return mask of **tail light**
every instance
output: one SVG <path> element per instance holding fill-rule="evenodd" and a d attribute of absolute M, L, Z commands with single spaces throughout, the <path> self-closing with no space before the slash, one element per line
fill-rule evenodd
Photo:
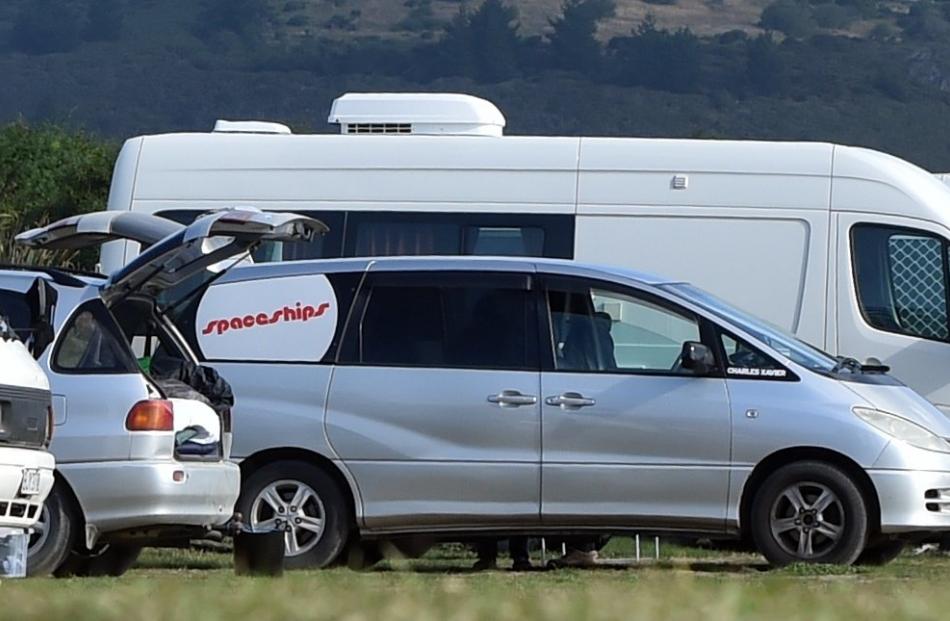
<path fill-rule="evenodd" d="M 174 431 L 174 418 L 173 405 L 170 401 L 162 400 L 144 400 L 135 404 L 129 412 L 126 419 L 126 429 L 133 432 L 150 431 Z"/>
<path fill-rule="evenodd" d="M 50 404 L 47 408 L 47 416 L 46 439 L 46 446 L 49 446 L 53 437 L 54 429 L 54 414 L 53 409 Z"/>

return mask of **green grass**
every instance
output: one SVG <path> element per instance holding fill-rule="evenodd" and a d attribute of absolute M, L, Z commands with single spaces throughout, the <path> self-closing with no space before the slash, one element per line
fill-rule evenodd
<path fill-rule="evenodd" d="M 946 584 L 950 571 L 950 558 L 940 555 L 904 556 L 884 568 L 838 568 L 795 566 L 777 571 L 768 571 L 759 557 L 749 554 L 705 552 L 664 545 L 661 560 L 628 567 L 514 573 L 504 570 L 476 573 L 469 570 L 473 557 L 460 546 L 438 548 L 419 561 L 387 561 L 371 571 L 355 572 L 345 569 L 289 573 L 278 579 L 234 577 L 228 556 L 184 551 L 148 551 L 134 570 L 122 578 L 4 581 L 0 587 L 5 611 L 19 619 L 124 620 L 193 619 L 204 621 L 251 619 L 325 619 L 411 621 L 446 619 L 464 621 L 490 620 L 709 619 L 808 619 L 829 620 L 862 618 L 911 619 L 938 618 L 950 607 L 950 592 Z M 631 546 L 623 541 L 606 549 L 606 557 L 626 556 Z"/>

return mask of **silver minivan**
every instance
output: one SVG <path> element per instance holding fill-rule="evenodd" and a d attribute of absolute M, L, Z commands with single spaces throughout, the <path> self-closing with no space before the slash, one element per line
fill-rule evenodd
<path fill-rule="evenodd" d="M 163 313 L 163 294 L 185 299 L 223 271 L 231 257 L 242 255 L 261 241 L 302 239 L 319 231 L 307 227 L 307 219 L 229 209 L 204 218 L 187 227 L 149 217 L 110 214 L 75 217 L 18 236 L 21 243 L 55 249 L 76 248 L 120 236 L 155 243 L 136 260 L 110 278 L 69 274 L 53 269 L 0 269 L 0 312 L 11 317 L 12 324 L 29 342 L 51 385 L 55 429 L 51 449 L 60 464 L 56 479 L 29 547 L 31 574 L 120 575 L 134 562 L 143 545 L 175 545 L 231 521 L 240 486 L 240 470 L 230 459 L 230 413 L 227 406 L 213 408 L 215 383 L 226 386 L 217 375 L 201 367 L 192 351 Z"/>
<path fill-rule="evenodd" d="M 405 257 L 262 264 L 233 269 L 194 295 L 165 307 L 197 355 L 231 381 L 236 397 L 233 455 L 242 465 L 242 489 L 237 508 L 256 529 L 284 529 L 288 566 L 326 566 L 338 560 L 352 540 L 456 539 L 520 534 L 573 535 L 654 532 L 751 539 L 769 562 L 880 563 L 895 557 L 904 543 L 950 527 L 950 421 L 925 400 L 889 376 L 879 364 L 829 356 L 687 284 L 622 270 L 561 261 L 513 258 Z"/>

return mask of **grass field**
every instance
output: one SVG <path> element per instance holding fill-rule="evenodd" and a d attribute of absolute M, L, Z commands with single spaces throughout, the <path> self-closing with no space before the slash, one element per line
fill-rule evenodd
<path fill-rule="evenodd" d="M 278 578 L 235 578 L 226 555 L 176 551 L 147 551 L 136 568 L 122 578 L 4 581 L 0 587 L 4 619 L 125 620 L 190 619 L 204 621 L 251 619 L 343 619 L 349 621 L 507 620 L 692 619 L 790 619 L 829 620 L 866 618 L 887 619 L 925 619 L 943 617 L 950 606 L 950 557 L 939 555 L 904 556 L 884 568 L 847 568 L 795 566 L 781 570 L 767 570 L 759 556 L 708 552 L 666 546 L 660 561 L 621 569 L 562 570 L 515 573 L 504 570 L 476 573 L 467 570 L 474 558 L 457 548 L 440 548 L 418 561 L 389 561 L 366 573 L 340 569 L 316 572 L 294 572 Z M 612 543 L 609 554 L 625 555 L 630 551 Z"/>

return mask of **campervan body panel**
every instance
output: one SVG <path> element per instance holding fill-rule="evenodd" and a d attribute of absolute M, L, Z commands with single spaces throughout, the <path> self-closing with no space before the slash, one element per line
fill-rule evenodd
<path fill-rule="evenodd" d="M 833 146 L 825 144 L 678 140 L 583 139 L 580 163 L 575 258 L 582 261 L 635 267 L 696 283 L 820 346 L 825 342 L 824 295 L 827 273 L 828 216 Z"/>
<path fill-rule="evenodd" d="M 950 382 L 936 372 L 950 355 L 950 333 L 930 338 L 887 331 L 869 321 L 858 297 L 852 254 L 853 227 L 874 224 L 924 230 L 942 245 L 950 238 L 950 191 L 936 177 L 902 160 L 875 151 L 822 143 L 650 139 L 393 135 L 383 136 L 212 133 L 147 136 L 128 141 L 117 162 L 109 209 L 171 214 L 179 218 L 241 202 L 263 209 L 305 212 L 327 217 L 332 233 L 342 240 L 327 253 L 298 257 L 364 256 L 352 220 L 384 212 L 423 217 L 520 218 L 555 217 L 566 241 L 562 254 L 537 254 L 655 271 L 673 278 L 691 281 L 831 352 L 865 359 L 873 355 L 894 368 L 895 375 L 939 405 L 950 406 Z M 135 242 L 114 242 L 102 251 L 102 269 L 108 273 L 131 260 L 140 250 Z M 930 288 L 933 299 L 949 288 L 942 275 Z M 936 321 L 948 324 L 945 299 L 936 311 Z M 417 252 L 417 246 L 395 250 L 397 254 Z"/>

